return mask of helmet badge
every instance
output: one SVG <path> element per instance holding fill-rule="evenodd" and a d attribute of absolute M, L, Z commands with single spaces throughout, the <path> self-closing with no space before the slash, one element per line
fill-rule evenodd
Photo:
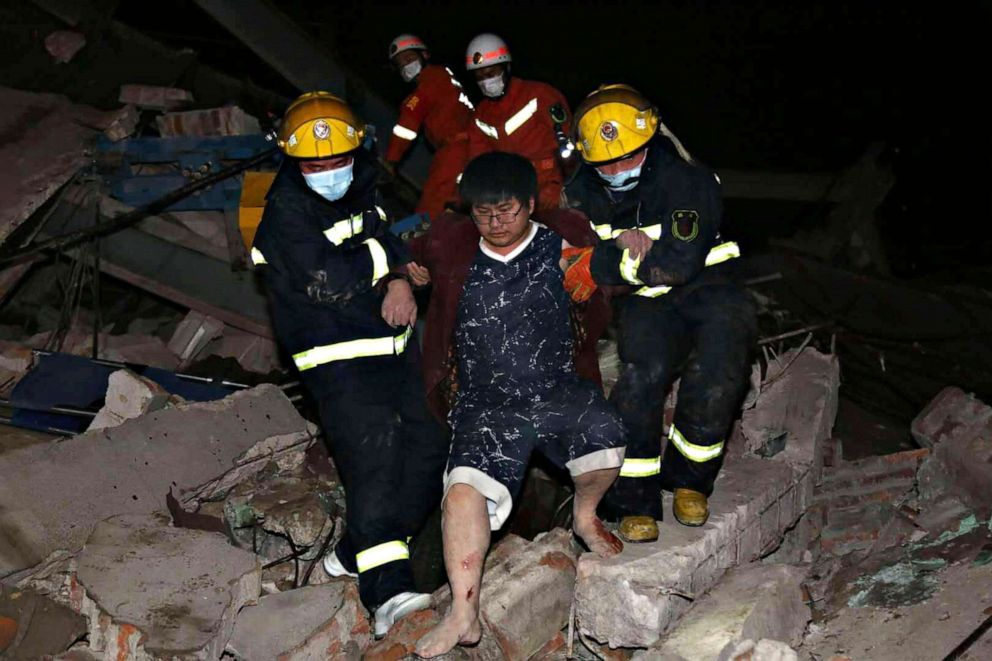
<path fill-rule="evenodd" d="M 313 132 L 316 139 L 321 140 L 327 139 L 330 133 L 330 128 L 328 124 L 324 119 L 316 121 L 313 127 Z"/>
<path fill-rule="evenodd" d="M 484 57 L 482 53 L 477 51 L 472 55 L 472 60 L 473 64 L 478 65 L 483 61 Z"/>
<path fill-rule="evenodd" d="M 601 136 L 605 141 L 610 142 L 614 140 L 618 137 L 618 130 L 613 122 L 608 121 L 602 123 L 599 130 Z"/>

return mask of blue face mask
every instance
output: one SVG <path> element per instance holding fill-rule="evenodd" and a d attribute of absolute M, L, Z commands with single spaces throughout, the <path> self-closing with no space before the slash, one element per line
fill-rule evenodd
<path fill-rule="evenodd" d="M 610 189 L 616 191 L 629 191 L 638 184 L 643 162 L 635 167 L 625 171 L 610 175 L 598 170 L 596 171 Z"/>
<path fill-rule="evenodd" d="M 321 172 L 303 175 L 308 186 L 314 191 L 329 201 L 335 201 L 340 199 L 344 196 L 353 180 L 353 161 L 346 166 Z"/>

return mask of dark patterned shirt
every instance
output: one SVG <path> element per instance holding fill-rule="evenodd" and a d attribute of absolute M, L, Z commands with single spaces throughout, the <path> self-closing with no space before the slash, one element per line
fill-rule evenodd
<path fill-rule="evenodd" d="M 509 255 L 500 256 L 481 244 L 466 281 L 459 303 L 456 331 L 456 341 L 459 375 L 459 396 L 497 395 L 529 397 L 555 385 L 564 376 L 574 374 L 568 295 L 562 286 L 563 274 L 559 266 L 562 238 L 543 226 L 532 223 L 529 237 Z"/>

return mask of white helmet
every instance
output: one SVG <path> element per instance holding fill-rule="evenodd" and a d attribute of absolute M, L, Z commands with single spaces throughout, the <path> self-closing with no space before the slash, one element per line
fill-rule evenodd
<path fill-rule="evenodd" d="M 512 58 L 506 42 L 500 37 L 491 33 L 483 33 L 473 38 L 468 45 L 466 52 L 466 70 L 471 71 L 497 64 L 511 62 Z"/>
<path fill-rule="evenodd" d="M 409 50 L 428 50 L 426 44 L 417 36 L 410 34 L 401 34 L 392 41 L 389 47 L 388 56 L 390 59 L 401 52 Z"/>

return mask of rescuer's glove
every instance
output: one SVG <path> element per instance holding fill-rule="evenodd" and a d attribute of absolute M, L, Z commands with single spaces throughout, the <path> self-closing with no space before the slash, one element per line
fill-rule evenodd
<path fill-rule="evenodd" d="M 564 287 L 574 302 L 583 302 L 588 300 L 596 290 L 597 286 L 591 275 L 590 264 L 593 251 L 592 247 L 579 248 L 575 247 L 567 247 L 562 250 L 562 258 L 565 264 Z"/>

